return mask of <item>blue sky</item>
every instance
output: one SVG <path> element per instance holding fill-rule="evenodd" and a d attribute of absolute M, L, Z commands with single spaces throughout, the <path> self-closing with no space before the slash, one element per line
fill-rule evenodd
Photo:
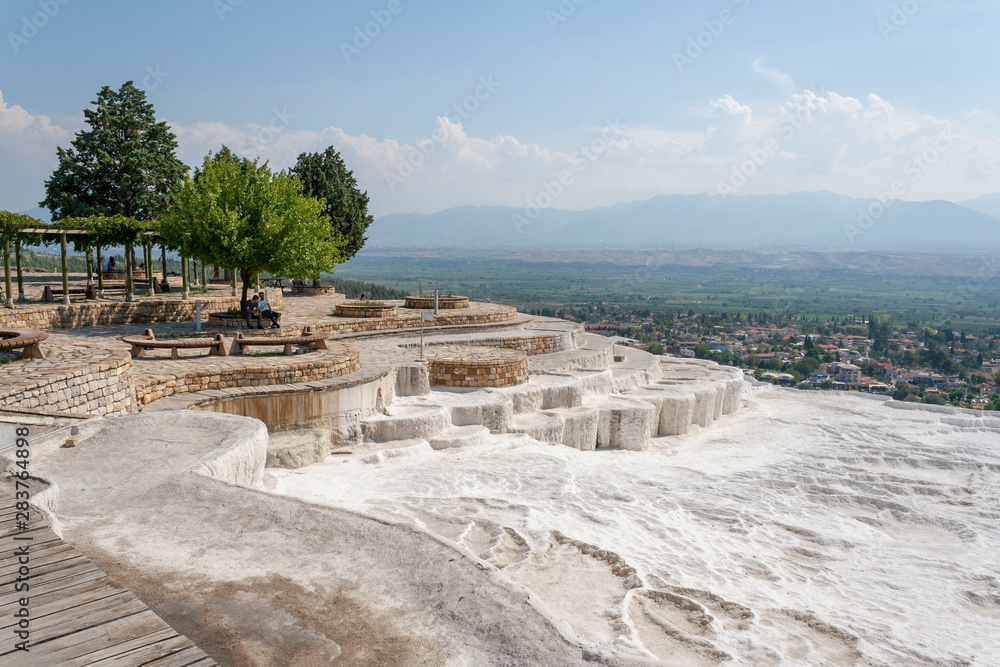
<path fill-rule="evenodd" d="M 854 196 L 876 196 L 919 161 L 921 177 L 907 180 L 901 198 L 963 200 L 1000 190 L 1000 47 L 1000 2 L 941 0 L 883 2 L 723 0 L 704 2 L 565 0 L 474 2 L 411 0 L 276 3 L 259 0 L 6 0 L 0 7 L 0 151 L 0 208 L 28 209 L 39 201 L 58 145 L 66 145 L 82 124 L 82 111 L 103 84 L 117 87 L 130 78 L 145 87 L 159 114 L 176 128 L 182 159 L 192 165 L 223 142 L 284 168 L 302 151 L 337 146 L 372 196 L 375 213 L 432 211 L 463 204 L 526 206 L 567 170 L 572 176 L 551 205 L 578 209 L 667 193 L 717 192 L 731 186 L 738 195 L 825 189 Z M 590 146 L 595 154 L 581 162 L 578 152 Z"/>

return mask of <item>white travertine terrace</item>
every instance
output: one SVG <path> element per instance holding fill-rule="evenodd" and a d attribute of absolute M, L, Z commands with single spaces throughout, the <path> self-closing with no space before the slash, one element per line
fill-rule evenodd
<path fill-rule="evenodd" d="M 375 465 L 403 456 L 443 456 L 446 452 L 488 445 L 495 436 L 530 437 L 558 448 L 645 450 L 654 436 L 683 434 L 739 409 L 743 373 L 708 362 L 658 358 L 640 351 L 622 349 L 571 324 L 540 319 L 521 329 L 487 329 L 428 338 L 429 345 L 508 347 L 529 353 L 530 381 L 513 387 L 475 389 L 431 387 L 414 337 L 378 338 L 350 343 L 361 350 L 363 369 L 350 375 L 297 385 L 238 388 L 179 395 L 152 403 L 139 415 L 81 422 L 73 448 L 62 448 L 69 434 L 58 429 L 33 444 L 33 473 L 49 487 L 34 497 L 66 538 L 133 590 L 161 601 L 156 611 L 197 642 L 202 637 L 196 610 L 209 608 L 226 617 L 232 630 L 253 642 L 263 626 L 281 629 L 267 640 L 278 655 L 285 640 L 302 664 L 323 664 L 342 655 L 373 664 L 380 659 L 363 653 L 367 646 L 393 646 L 403 664 L 634 664 L 630 659 L 595 653 L 530 592 L 503 576 L 495 566 L 470 558 L 433 533 L 271 493 L 276 480 L 265 465 L 295 468 L 325 460 L 330 453 Z M 337 604 L 348 604 L 363 641 L 357 646 L 341 646 L 329 638 L 337 633 L 309 623 Z M 273 415 L 272 432 L 252 415 Z M 388 415 L 377 410 L 379 391 Z"/>

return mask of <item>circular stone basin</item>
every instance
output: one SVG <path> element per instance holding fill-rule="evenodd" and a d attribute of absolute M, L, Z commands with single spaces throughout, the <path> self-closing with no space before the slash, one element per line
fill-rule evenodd
<path fill-rule="evenodd" d="M 363 318 L 381 318 L 396 317 L 396 305 L 379 304 L 368 302 L 347 302 L 335 306 L 335 315 L 340 317 Z"/>
<path fill-rule="evenodd" d="M 527 356 L 524 351 L 484 347 L 442 346 L 435 347 L 427 352 L 429 374 L 432 385 L 454 387 L 504 387 L 522 384 L 528 380 L 528 371 Z"/>
<path fill-rule="evenodd" d="M 309 285 L 293 285 L 290 288 L 292 295 L 309 296 L 325 295 L 330 296 L 337 294 L 335 287 L 330 285 L 316 287 Z"/>
<path fill-rule="evenodd" d="M 464 296 L 438 296 L 438 309 L 464 309 L 469 308 L 469 298 Z M 423 295 L 421 296 L 407 296 L 405 299 L 405 307 L 416 309 L 433 309 L 435 304 L 435 299 L 433 295 Z"/>

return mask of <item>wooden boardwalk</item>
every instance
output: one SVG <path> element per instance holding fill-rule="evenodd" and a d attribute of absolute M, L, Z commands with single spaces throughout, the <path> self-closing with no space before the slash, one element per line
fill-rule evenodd
<path fill-rule="evenodd" d="M 217 664 L 189 640 L 172 629 L 133 594 L 112 579 L 73 547 L 55 535 L 33 507 L 26 528 L 18 525 L 13 479 L 6 479 L 0 485 L 0 665 L 32 667 L 97 665 L 118 667 L 148 665 L 160 667 L 208 667 Z M 14 616 L 21 608 L 20 599 L 29 598 L 30 629 L 29 652 L 17 650 L 19 618 Z M 29 592 L 16 591 L 22 557 L 24 546 L 28 546 Z M 38 480 L 30 480 L 31 486 L 40 491 Z"/>

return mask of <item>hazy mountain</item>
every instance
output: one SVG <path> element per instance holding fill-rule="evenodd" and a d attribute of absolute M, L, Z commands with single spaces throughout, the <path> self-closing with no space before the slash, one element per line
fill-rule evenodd
<path fill-rule="evenodd" d="M 959 202 L 962 206 L 995 218 L 1000 219 L 1000 193 L 983 196 L 974 200 L 963 202 Z"/>
<path fill-rule="evenodd" d="M 21 211 L 19 213 L 33 217 L 42 222 L 47 223 L 51 222 L 51 217 L 49 211 L 44 208 L 37 207 L 32 209 Z"/>
<path fill-rule="evenodd" d="M 887 206 L 876 200 L 855 199 L 827 192 L 763 196 L 664 195 L 648 200 L 577 212 L 549 209 L 532 219 L 525 210 L 505 207 L 463 207 L 432 214 L 393 215 L 378 219 L 369 230 L 369 245 L 422 246 L 532 246 L 716 248 L 844 250 L 879 250 L 941 252 L 970 252 L 1000 247 L 1000 224 L 996 219 L 953 203 L 941 201 L 919 202 L 894 201 Z"/>

